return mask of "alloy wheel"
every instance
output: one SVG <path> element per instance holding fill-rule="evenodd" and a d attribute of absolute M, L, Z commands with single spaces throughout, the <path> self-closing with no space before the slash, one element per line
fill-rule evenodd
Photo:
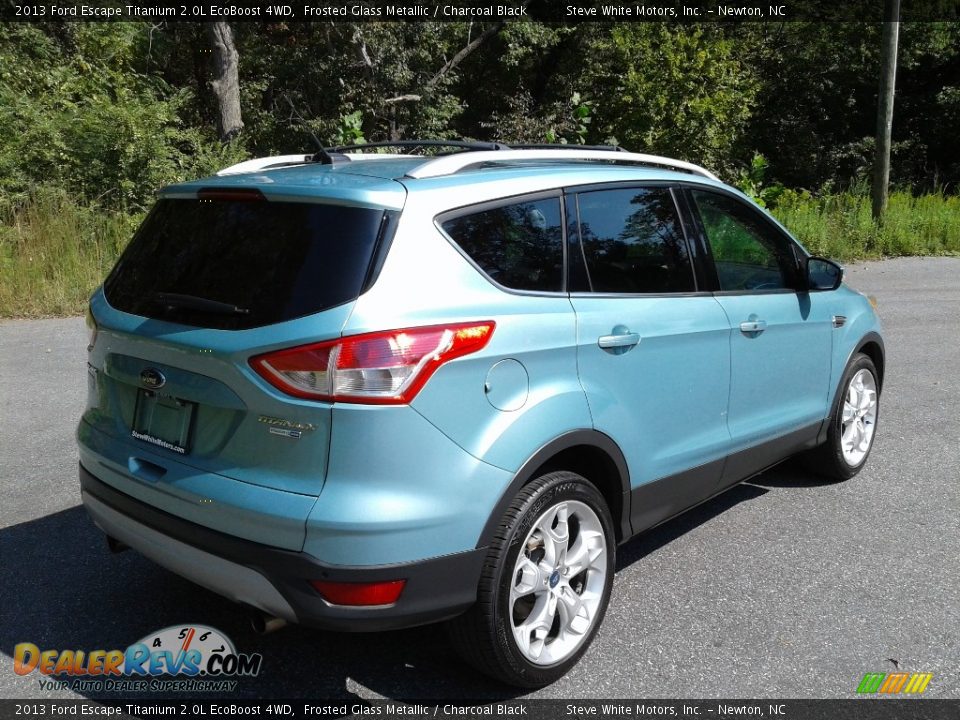
<path fill-rule="evenodd" d="M 841 414 L 841 448 L 844 460 L 850 467 L 855 467 L 862 462 L 870 449 L 875 431 L 878 400 L 876 381 L 872 373 L 866 369 L 860 369 L 851 379 L 847 387 Z"/>
<path fill-rule="evenodd" d="M 600 519 L 590 507 L 579 501 L 566 500 L 553 505 L 537 518 L 527 535 L 514 567 L 509 598 L 509 607 L 513 635 L 519 649 L 528 662 L 538 665 L 551 665 L 563 661 L 577 650 L 588 635 L 601 607 L 607 572 L 606 543 Z"/>

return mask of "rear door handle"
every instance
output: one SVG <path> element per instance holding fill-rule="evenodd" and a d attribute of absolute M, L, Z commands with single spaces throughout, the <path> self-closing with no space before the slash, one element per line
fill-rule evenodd
<path fill-rule="evenodd" d="M 623 333 L 601 336 L 598 339 L 598 344 L 600 348 L 608 349 L 613 348 L 623 348 L 635 346 L 640 342 L 640 335 L 636 333 Z"/>
<path fill-rule="evenodd" d="M 740 323 L 740 329 L 742 333 L 761 333 L 767 328 L 767 322 L 761 320 L 744 321 Z"/>

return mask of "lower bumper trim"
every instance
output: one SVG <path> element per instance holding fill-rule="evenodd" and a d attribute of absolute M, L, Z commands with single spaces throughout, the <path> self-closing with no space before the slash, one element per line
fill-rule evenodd
<path fill-rule="evenodd" d="M 223 596 L 286 620 L 325 629 L 352 631 L 374 631 L 409 627 L 439 621 L 459 614 L 475 603 L 477 586 L 486 554 L 486 547 L 417 562 L 374 566 L 349 566 L 327 565 L 309 554 L 276 548 L 222 533 L 175 516 L 144 503 L 99 480 L 81 465 L 79 469 L 82 501 L 96 524 L 106 533 L 168 569 Z M 403 579 L 407 582 L 396 604 L 374 607 L 347 607 L 328 604 L 310 585 L 309 580 L 369 583 Z"/>
<path fill-rule="evenodd" d="M 294 610 L 266 577 L 255 571 L 179 541 L 129 518 L 82 490 L 82 501 L 95 524 L 109 536 L 132 548 L 156 563 L 189 580 L 236 602 L 253 606 L 264 612 L 293 622 L 297 619 Z"/>

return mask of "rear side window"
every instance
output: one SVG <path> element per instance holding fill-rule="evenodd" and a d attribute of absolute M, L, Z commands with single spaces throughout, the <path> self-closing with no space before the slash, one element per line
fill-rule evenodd
<path fill-rule="evenodd" d="M 545 198 L 484 209 L 440 222 L 442 229 L 490 278 L 505 288 L 534 291 L 561 291 L 563 284 L 563 245 L 562 218 L 559 198 Z"/>
<path fill-rule="evenodd" d="M 256 200 L 223 200 L 163 199 L 156 204 L 103 286 L 108 302 L 119 310 L 152 318 L 206 328 L 243 329 L 277 323 L 325 310 L 356 298 L 361 292 L 386 214 L 383 210 L 315 204 Z"/>
<path fill-rule="evenodd" d="M 577 196 L 581 245 L 587 271 L 589 289 L 594 292 L 623 293 L 662 293 L 693 292 L 695 288 L 693 272 L 680 220 L 670 191 L 666 188 L 631 188 L 603 190 L 582 193 Z"/>

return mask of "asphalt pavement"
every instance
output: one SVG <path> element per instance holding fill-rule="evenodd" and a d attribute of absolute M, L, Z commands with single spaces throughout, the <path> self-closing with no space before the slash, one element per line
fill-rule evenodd
<path fill-rule="evenodd" d="M 960 262 L 960 258 L 911 259 L 856 264 L 848 267 L 848 283 L 877 298 L 886 333 L 887 367 L 876 445 L 866 469 L 847 483 L 823 483 L 794 463 L 786 463 L 620 548 L 612 599 L 603 627 L 586 656 L 563 680 L 528 697 L 563 698 L 849 698 L 866 672 L 932 672 L 926 697 L 960 698 Z M 2 564 L 0 615 L 0 698 L 71 698 L 73 691 L 40 689 L 36 674 L 16 676 L 11 657 L 15 643 L 31 642 L 43 649 L 122 649 L 153 631 L 180 623 L 202 623 L 224 631 L 242 652 L 263 653 L 263 672 L 240 682 L 237 697 L 504 699 L 525 696 L 481 677 L 458 661 L 439 626 L 377 634 L 338 634 L 294 627 L 258 637 L 233 604 L 168 572 L 133 552 L 113 556 L 79 504 L 74 430 L 86 398 L 85 329 L 82 318 L 0 322 L 0 557 Z"/>

